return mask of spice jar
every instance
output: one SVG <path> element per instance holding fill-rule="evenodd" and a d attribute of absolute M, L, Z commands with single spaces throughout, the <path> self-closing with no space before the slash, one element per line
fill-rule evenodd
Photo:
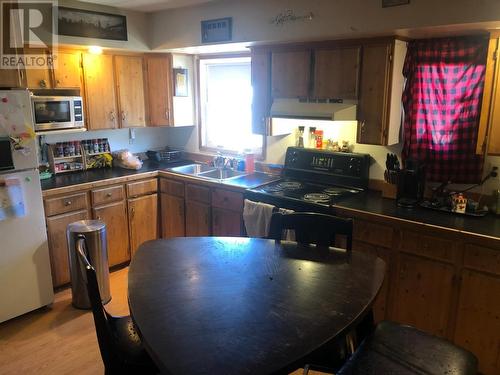
<path fill-rule="evenodd" d="M 315 131 L 316 141 L 316 148 L 318 149 L 322 149 L 323 147 L 323 130 L 317 130 Z"/>

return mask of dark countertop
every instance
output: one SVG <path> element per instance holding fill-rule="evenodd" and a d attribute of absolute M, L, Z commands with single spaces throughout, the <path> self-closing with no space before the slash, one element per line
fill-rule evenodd
<path fill-rule="evenodd" d="M 121 168 L 103 168 L 71 173 L 56 175 L 49 179 L 41 180 L 41 184 L 42 190 L 47 190 L 65 187 L 110 179 L 130 176 L 150 172 L 154 172 L 163 169 L 186 164 L 192 162 L 184 160 L 172 163 L 161 163 L 150 160 L 145 160 L 143 164 L 142 168 L 138 170 L 133 170 Z"/>
<path fill-rule="evenodd" d="M 369 191 L 341 201 L 337 205 L 340 209 L 344 208 L 399 219 L 456 230 L 462 232 L 477 234 L 490 237 L 500 238 L 500 218 L 490 213 L 483 217 L 473 217 L 457 214 L 451 214 L 440 212 L 418 207 L 413 209 L 398 207 L 395 200 L 381 197 L 381 193 Z"/>

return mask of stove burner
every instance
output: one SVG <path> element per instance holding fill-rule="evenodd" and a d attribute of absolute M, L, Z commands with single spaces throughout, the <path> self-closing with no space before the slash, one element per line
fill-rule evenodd
<path fill-rule="evenodd" d="M 336 187 L 331 187 L 323 190 L 323 193 L 330 195 L 336 196 L 341 195 L 347 192 L 350 193 L 356 193 L 359 191 L 355 190 L 346 188 Z"/>
<path fill-rule="evenodd" d="M 320 193 L 308 193 L 303 196 L 303 199 L 306 201 L 316 203 L 329 203 L 330 200 L 330 196 L 326 194 Z"/>
<path fill-rule="evenodd" d="M 284 181 L 274 185 L 270 186 L 265 189 L 267 192 L 278 193 L 276 192 L 281 192 L 285 190 L 289 191 L 292 190 L 297 190 L 302 188 L 303 186 L 300 182 L 290 181 Z"/>

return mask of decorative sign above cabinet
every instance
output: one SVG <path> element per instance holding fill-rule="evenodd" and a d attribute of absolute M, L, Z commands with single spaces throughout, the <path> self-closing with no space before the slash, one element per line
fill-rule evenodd
<path fill-rule="evenodd" d="M 315 15 L 311 12 L 301 15 L 296 15 L 294 11 L 290 9 L 280 13 L 274 17 L 272 18 L 270 23 L 279 26 L 285 25 L 283 24 L 288 23 L 299 21 L 312 21 Z"/>
<path fill-rule="evenodd" d="M 217 19 L 201 21 L 201 31 L 202 43 L 214 43 L 232 41 L 232 17 L 231 17 Z"/>

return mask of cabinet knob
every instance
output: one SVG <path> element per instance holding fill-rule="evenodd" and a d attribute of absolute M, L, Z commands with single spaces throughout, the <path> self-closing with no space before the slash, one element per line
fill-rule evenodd
<path fill-rule="evenodd" d="M 40 87 L 45 88 L 47 85 L 45 80 L 43 78 L 39 83 Z"/>
<path fill-rule="evenodd" d="M 60 85 L 60 80 L 56 80 L 56 84 L 59 85 Z"/>
<path fill-rule="evenodd" d="M 364 133 L 365 131 L 365 121 L 363 121 L 365 120 L 361 121 L 360 125 L 361 129 L 361 133 Z"/>
<path fill-rule="evenodd" d="M 101 220 L 101 217 L 99 216 L 97 216 L 97 220 Z"/>
<path fill-rule="evenodd" d="M 72 201 L 65 201 L 64 204 L 66 206 L 68 206 L 72 205 Z"/>
<path fill-rule="evenodd" d="M 121 111 L 121 117 L 122 121 L 126 121 L 126 115 L 125 111 Z"/>
<path fill-rule="evenodd" d="M 168 121 L 169 117 L 169 111 L 166 111 L 165 113 L 165 117 Z"/>
<path fill-rule="evenodd" d="M 108 192 L 106 195 L 106 197 L 112 197 L 112 193 Z"/>

